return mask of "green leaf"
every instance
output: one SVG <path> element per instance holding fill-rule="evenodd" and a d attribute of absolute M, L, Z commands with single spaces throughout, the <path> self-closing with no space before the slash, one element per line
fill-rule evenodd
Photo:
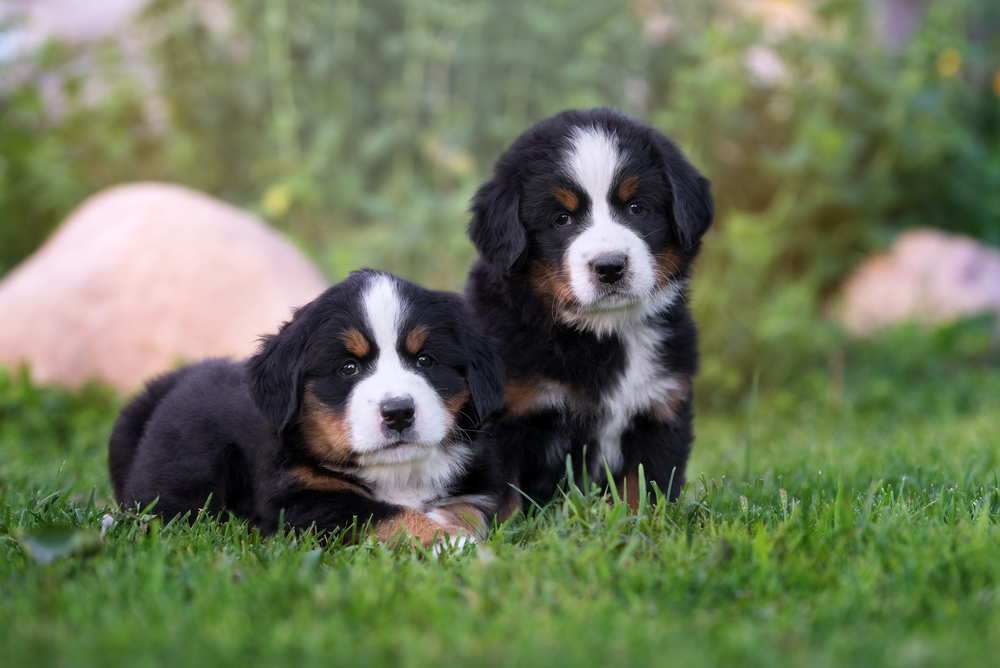
<path fill-rule="evenodd" d="M 31 533 L 19 533 L 18 540 L 22 548 L 34 561 L 44 564 L 49 564 L 57 559 L 73 556 L 91 556 L 103 550 L 103 543 L 100 536 L 97 532 L 72 528 L 67 526 L 48 525 L 42 527 Z"/>

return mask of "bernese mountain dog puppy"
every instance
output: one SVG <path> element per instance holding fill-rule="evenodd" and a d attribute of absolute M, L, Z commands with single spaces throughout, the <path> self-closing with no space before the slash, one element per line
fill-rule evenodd
<path fill-rule="evenodd" d="M 688 310 L 686 293 L 692 262 L 714 217 L 709 183 L 685 159 L 673 143 L 655 130 L 611 108 L 563 112 L 537 124 L 520 136 L 494 166 L 494 178 L 480 187 L 473 199 L 470 236 L 480 256 L 472 269 L 466 291 L 480 331 L 498 338 L 507 376 L 504 403 L 487 428 L 499 447 L 507 480 L 537 502 L 551 500 L 566 474 L 566 456 L 571 455 L 575 477 L 606 484 L 608 470 L 634 509 L 639 501 L 638 468 L 673 501 L 680 495 L 692 439 L 692 378 L 697 368 L 696 330 Z M 511 490 L 503 516 L 521 509 L 523 498 Z"/>
<path fill-rule="evenodd" d="M 277 334 L 264 337 L 258 353 L 244 363 L 213 360 L 185 367 L 149 382 L 144 392 L 121 411 L 109 443 L 109 468 L 118 504 L 155 504 L 154 511 L 168 518 L 205 509 L 214 516 L 224 510 L 248 519 L 267 533 L 277 531 L 280 516 L 289 528 L 333 530 L 371 521 L 379 540 L 395 541 L 403 529 L 427 547 L 448 535 L 461 543 L 484 534 L 506 489 L 493 448 L 471 436 L 502 399 L 504 374 L 492 342 L 475 330 L 467 304 L 459 295 L 428 290 L 388 273 L 364 270 L 355 272 L 294 314 Z"/>

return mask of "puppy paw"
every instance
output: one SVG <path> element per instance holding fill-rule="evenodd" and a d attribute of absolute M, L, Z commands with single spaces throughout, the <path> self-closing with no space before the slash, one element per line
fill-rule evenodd
<path fill-rule="evenodd" d="M 450 503 L 439 505 L 425 512 L 428 517 L 447 528 L 450 533 L 458 533 L 469 534 L 481 538 L 485 537 L 489 526 L 486 515 L 478 506 L 462 501 L 457 500 Z"/>
<path fill-rule="evenodd" d="M 431 553 L 437 556 L 446 553 L 461 552 L 466 545 L 473 545 L 477 544 L 476 538 L 467 533 L 455 535 L 450 531 L 446 539 L 443 535 L 430 549 Z"/>
<path fill-rule="evenodd" d="M 426 512 L 426 516 L 434 522 L 444 527 L 454 524 L 455 518 L 454 514 L 451 513 L 442 509 L 433 509 Z"/>
<path fill-rule="evenodd" d="M 469 523 L 464 521 L 457 513 L 443 509 L 435 509 L 425 512 L 410 508 L 404 508 L 400 513 L 379 523 L 376 528 L 376 534 L 379 540 L 393 546 L 397 545 L 400 540 L 411 541 L 419 541 L 426 549 L 444 543 L 447 547 L 456 546 L 460 547 L 470 542 L 475 542 L 475 537 Z"/>

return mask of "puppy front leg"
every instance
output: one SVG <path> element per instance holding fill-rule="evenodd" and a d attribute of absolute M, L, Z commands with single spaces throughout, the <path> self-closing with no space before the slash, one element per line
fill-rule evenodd
<path fill-rule="evenodd" d="M 404 533 L 418 540 L 426 547 L 445 539 L 445 535 L 458 536 L 470 530 L 448 512 L 434 517 L 412 508 L 390 504 L 374 499 L 368 490 L 344 476 L 329 472 L 300 466 L 292 469 L 277 494 L 269 499 L 262 514 L 270 521 L 262 523 L 272 531 L 277 528 L 277 520 L 283 508 L 285 525 L 298 530 L 304 530 L 312 526 L 322 530 L 339 530 L 351 526 L 356 518 L 362 524 L 371 521 L 376 537 L 381 541 L 395 545 Z"/>
<path fill-rule="evenodd" d="M 456 533 L 466 537 L 474 542 L 478 539 L 484 539 L 489 527 L 489 518 L 493 516 L 496 503 L 495 499 L 484 497 L 467 496 L 440 500 L 433 507 L 426 512 L 429 517 L 448 528 L 450 534 L 454 537 Z"/>
<path fill-rule="evenodd" d="M 676 501 L 685 482 L 685 467 L 693 437 L 690 421 L 668 422 L 638 421 L 627 439 L 623 439 L 623 453 L 627 459 L 623 475 L 615 480 L 616 485 L 623 498 L 634 512 L 639 508 L 639 485 L 638 466 L 643 466 L 647 495 L 652 493 L 654 483 L 665 494 L 670 502 Z"/>
<path fill-rule="evenodd" d="M 468 526 L 464 524 L 458 516 L 448 511 L 432 510 L 426 513 L 407 507 L 400 507 L 394 515 L 375 523 L 376 536 L 379 540 L 394 546 L 404 535 L 419 540 L 425 548 L 446 540 L 446 535 L 453 544 L 462 545 L 468 540 L 475 540 Z"/>
<path fill-rule="evenodd" d="M 285 525 L 296 530 L 306 530 L 314 526 L 320 530 L 332 531 L 345 529 L 353 525 L 355 518 L 361 526 L 371 520 L 375 535 L 379 541 L 395 545 L 405 535 L 420 541 L 424 547 L 429 547 L 436 542 L 445 540 L 445 533 L 455 536 L 469 532 L 447 517 L 441 517 L 442 521 L 411 508 L 382 503 L 361 495 L 341 492 L 299 491 L 273 503 L 273 527 L 277 529 L 277 518 L 283 508 Z"/>
<path fill-rule="evenodd" d="M 640 496 L 638 471 L 637 467 L 615 481 L 615 485 L 621 498 L 627 503 L 633 514 L 638 512 Z"/>

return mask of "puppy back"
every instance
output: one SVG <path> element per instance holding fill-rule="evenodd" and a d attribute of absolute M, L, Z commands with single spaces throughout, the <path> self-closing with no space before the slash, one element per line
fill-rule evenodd
<path fill-rule="evenodd" d="M 143 392 L 126 405 L 115 422 L 109 442 L 108 466 L 116 500 L 119 504 L 124 501 L 123 494 L 126 483 L 139 442 L 145 431 L 148 421 L 163 398 L 169 394 L 189 371 L 190 367 L 185 368 L 163 375 L 148 381 Z"/>

